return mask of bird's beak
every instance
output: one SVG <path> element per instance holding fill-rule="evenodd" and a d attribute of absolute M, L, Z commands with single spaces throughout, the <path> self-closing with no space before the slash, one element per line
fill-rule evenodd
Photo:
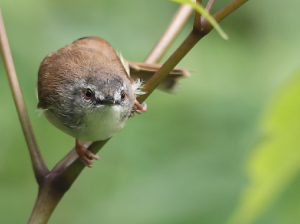
<path fill-rule="evenodd" d="M 108 97 L 104 97 L 106 98 L 102 100 L 98 99 L 97 99 L 96 103 L 97 101 L 97 104 L 104 105 L 114 105 L 115 103 L 115 101 L 113 97 L 109 96 L 106 96 Z"/>

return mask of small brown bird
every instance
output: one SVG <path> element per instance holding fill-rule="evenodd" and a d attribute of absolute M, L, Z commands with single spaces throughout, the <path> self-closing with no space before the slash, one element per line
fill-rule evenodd
<path fill-rule="evenodd" d="M 142 83 L 139 78 L 129 76 L 131 72 L 135 76 L 141 76 L 142 80 L 147 80 L 159 69 L 160 65 L 130 62 L 126 62 L 122 57 L 117 55 L 115 51 L 108 42 L 101 38 L 97 37 L 86 37 L 78 40 L 48 55 L 43 61 L 40 66 L 38 74 L 38 108 L 42 109 L 45 116 L 53 125 L 76 139 L 76 150 L 81 160 L 90 168 L 94 159 L 99 160 L 98 156 L 93 154 L 85 148 L 79 140 L 84 141 L 95 141 L 108 139 L 118 132 L 123 129 L 128 118 L 135 112 L 139 113 L 146 111 L 146 104 L 141 105 L 137 102 L 136 97 L 144 93 L 140 90 Z M 177 79 L 188 76 L 188 70 L 182 69 L 174 69 L 170 75 L 162 83 L 162 89 L 168 92 L 172 92 L 176 87 Z"/>

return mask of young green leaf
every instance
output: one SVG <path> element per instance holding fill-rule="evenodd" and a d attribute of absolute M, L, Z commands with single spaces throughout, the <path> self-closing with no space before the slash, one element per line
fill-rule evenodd
<path fill-rule="evenodd" d="M 192 6 L 197 12 L 204 16 L 207 20 L 216 30 L 219 34 L 224 40 L 228 40 L 228 35 L 224 32 L 220 26 L 216 21 L 201 5 L 190 0 L 169 0 L 171 1 L 182 4 L 188 4 Z"/>
<path fill-rule="evenodd" d="M 263 127 L 267 131 L 264 138 L 253 151 L 248 163 L 247 169 L 250 182 L 243 193 L 240 204 L 232 218 L 228 223 L 233 224 L 244 224 L 251 223 L 257 219 L 275 200 L 282 192 L 297 176 L 300 170 L 300 140 L 299 136 L 300 130 L 300 103 L 299 99 L 300 91 L 300 72 L 298 72 L 296 78 L 276 97 L 267 113 L 264 117 L 263 122 Z"/>

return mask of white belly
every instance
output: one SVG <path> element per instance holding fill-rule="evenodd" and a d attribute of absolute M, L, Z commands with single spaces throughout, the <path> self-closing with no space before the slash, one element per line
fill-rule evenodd
<path fill-rule="evenodd" d="M 79 122 L 80 126 L 72 128 L 67 127 L 61 122 L 47 109 L 44 114 L 49 121 L 55 126 L 61 130 L 77 139 L 84 141 L 95 141 L 108 139 L 118 132 L 122 130 L 125 125 L 129 115 L 130 111 L 125 113 L 121 111 L 122 107 L 119 105 L 112 106 L 105 106 L 92 111 L 88 111 L 85 117 Z"/>

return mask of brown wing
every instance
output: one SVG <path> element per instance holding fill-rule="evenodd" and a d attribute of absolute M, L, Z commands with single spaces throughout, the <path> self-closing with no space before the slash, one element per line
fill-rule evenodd
<path fill-rule="evenodd" d="M 134 80 L 138 78 L 146 82 L 147 81 L 155 74 L 162 65 L 160 64 L 150 64 L 139 62 L 128 62 L 130 70 L 130 75 Z M 158 87 L 161 90 L 168 93 L 176 93 L 178 90 L 178 80 L 184 78 L 188 77 L 190 76 L 190 72 L 189 70 L 175 67 L 166 78 L 162 81 Z"/>

